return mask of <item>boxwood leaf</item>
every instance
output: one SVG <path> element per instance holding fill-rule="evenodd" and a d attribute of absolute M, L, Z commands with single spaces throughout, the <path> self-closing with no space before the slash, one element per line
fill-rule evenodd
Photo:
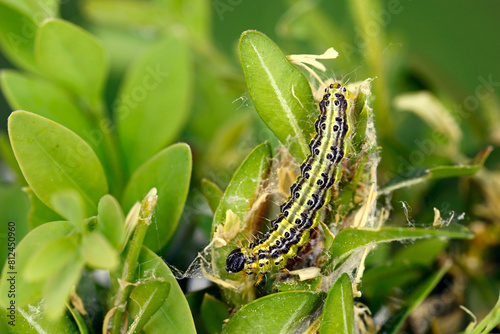
<path fill-rule="evenodd" d="M 7 325 L 7 321 L 11 321 L 11 318 L 7 318 L 3 306 L 0 310 L 0 333 L 21 334 L 59 333 L 62 334 L 83 334 L 78 331 L 69 316 L 65 315 L 58 319 L 54 320 L 48 319 L 44 313 L 42 313 L 40 309 L 43 304 L 43 300 L 37 300 L 28 306 L 21 307 L 16 304 L 15 326 L 5 325 L 6 327 L 2 329 L 2 321 Z"/>
<path fill-rule="evenodd" d="M 10 4 L 0 3 L 0 44 L 2 51 L 12 63 L 26 70 L 37 72 L 37 68 L 35 64 L 34 51 L 35 35 L 37 30 L 37 26 L 30 16 L 23 13 Z"/>
<path fill-rule="evenodd" d="M 305 77 L 289 62 L 275 43 L 262 33 L 255 31 L 246 31 L 241 36 L 239 46 L 240 59 L 248 88 L 256 109 L 263 120 L 298 161 L 303 161 L 309 153 L 308 143 L 314 130 L 312 119 L 316 113 L 316 109 L 310 86 Z"/>
<path fill-rule="evenodd" d="M 139 166 L 167 145 L 171 143 L 176 139 L 189 115 L 191 82 L 192 82 L 192 71 L 188 47 L 184 39 L 171 37 L 150 47 L 131 67 L 127 72 L 117 101 L 116 118 L 120 140 L 130 175 Z"/>
<path fill-rule="evenodd" d="M 23 275 L 26 280 L 31 282 L 35 281 L 39 281 L 53 275 L 70 261 L 75 255 L 77 247 L 75 235 L 50 240 L 43 244 L 32 254 L 25 267 Z"/>
<path fill-rule="evenodd" d="M 355 334 L 354 311 L 354 304 L 351 280 L 348 275 L 345 273 L 339 277 L 330 290 L 327 296 L 322 317 L 319 334 L 336 333 Z"/>
<path fill-rule="evenodd" d="M 97 269 L 106 269 L 113 270 L 118 264 L 118 255 L 116 251 L 108 241 L 101 233 L 94 231 L 83 236 L 81 247 L 80 252 L 81 250 L 82 257 L 86 264 Z"/>
<path fill-rule="evenodd" d="M 21 111 L 15 111 L 9 118 L 8 125 L 10 141 L 19 164 L 27 182 L 41 201 L 51 209 L 55 209 L 51 202 L 51 198 L 55 193 L 69 189 L 75 190 L 81 196 L 87 214 L 92 215 L 96 213 L 97 203 L 102 196 L 107 193 L 108 187 L 103 168 L 90 146 L 73 132 L 62 126 L 50 120 L 32 113 Z"/>
<path fill-rule="evenodd" d="M 89 143 L 102 159 L 101 148 L 100 142 L 91 137 L 95 130 L 89 119 L 77 105 L 77 101 L 64 90 L 50 81 L 36 76 L 11 70 L 5 70 L 1 72 L 0 81 L 2 89 L 9 104 L 13 110 L 26 110 L 47 118 L 66 127 L 74 132 Z"/>
<path fill-rule="evenodd" d="M 104 49 L 100 43 L 91 35 L 79 27 L 66 21 L 58 19 L 50 19 L 43 22 L 37 33 L 35 45 L 35 55 L 36 63 L 42 72 L 50 78 L 71 90 L 78 96 L 84 97 L 84 101 L 88 103 L 91 108 L 98 107 L 100 97 L 107 73 L 107 67 Z"/>
<path fill-rule="evenodd" d="M 295 291 L 293 292 L 283 292 L 270 295 L 264 297 L 256 300 L 242 307 L 230 320 L 224 329 L 222 333 L 292 333 L 309 317 L 321 306 L 324 299 L 324 293 L 317 293 L 301 291 Z"/>
<path fill-rule="evenodd" d="M 201 306 L 201 316 L 206 329 L 210 333 L 220 333 L 223 327 L 224 321 L 230 318 L 230 314 L 228 310 L 228 306 L 223 302 L 208 294 L 205 294 Z"/>
<path fill-rule="evenodd" d="M 202 183 L 202 191 L 205 198 L 206 199 L 211 210 L 215 213 L 220 202 L 222 198 L 223 194 L 222 190 L 214 183 L 211 181 L 203 178 Z"/>
<path fill-rule="evenodd" d="M 237 215 L 241 222 L 245 221 L 246 216 L 256 198 L 262 182 L 268 172 L 270 166 L 271 150 L 270 144 L 266 142 L 256 147 L 247 157 L 234 174 L 227 188 L 226 189 L 214 216 L 212 227 L 212 236 L 218 225 L 225 221 L 226 217 L 226 212 L 230 210 Z"/>
<path fill-rule="evenodd" d="M 325 264 L 324 269 L 332 269 L 332 263 L 338 263 L 350 255 L 355 250 L 361 247 L 385 242 L 432 238 L 456 238 L 460 239 L 471 238 L 475 235 L 469 231 L 464 226 L 453 223 L 448 226 L 441 228 L 413 228 L 391 227 L 383 227 L 379 229 L 359 229 L 348 228 L 339 232 L 333 242 L 330 252 L 331 257 L 329 261 Z"/>
<path fill-rule="evenodd" d="M 254 225 L 255 220 L 261 218 L 258 214 L 254 214 L 259 210 L 251 210 L 254 203 L 257 199 L 263 181 L 266 177 L 269 171 L 271 154 L 271 146 L 266 142 L 256 147 L 247 157 L 234 174 L 221 200 L 213 219 L 212 226 L 212 237 L 213 239 L 216 231 L 220 232 L 219 225 L 223 231 L 229 230 L 237 232 L 241 230 L 244 233 L 239 233 L 231 238 L 227 245 L 212 248 L 212 262 L 214 266 L 214 273 L 224 279 L 230 278 L 235 279 L 242 276 L 237 274 L 228 274 L 225 269 L 225 264 L 228 254 L 234 249 L 236 244 L 240 241 L 246 240 Z M 226 299 L 235 305 L 240 305 L 248 303 L 253 297 L 251 292 L 245 293 L 237 293 L 229 289 L 223 289 Z M 229 241 L 227 236 L 223 235 L 224 242 Z M 247 287 L 253 289 L 253 284 L 246 284 Z M 226 218 L 233 217 L 231 221 Z M 247 226 L 242 225 L 246 222 Z M 243 280 L 239 281 L 244 284 Z"/>
<path fill-rule="evenodd" d="M 82 200 L 78 193 L 73 189 L 65 189 L 56 192 L 52 194 L 51 201 L 52 206 L 56 212 L 77 226 L 82 227 L 81 230 L 83 230 L 83 220 L 87 215 L 83 206 Z"/>
<path fill-rule="evenodd" d="M 18 273 L 24 272 L 29 259 L 42 245 L 49 241 L 70 235 L 74 230 L 74 225 L 68 222 L 61 221 L 59 222 L 53 222 L 45 224 L 33 230 L 17 245 L 16 252 L 16 269 Z M 16 287 L 17 293 L 16 298 L 17 306 L 22 307 L 33 301 L 41 296 L 43 286 L 41 282 L 32 283 L 25 280 L 21 274 L 17 278 Z M 5 280 L 0 280 L 0 303 L 3 309 L 9 303 L 8 296 L 9 283 Z M 2 273 L 2 277 L 6 277 L 8 271 L 11 271 L 5 266 Z"/>
<path fill-rule="evenodd" d="M 126 212 L 133 206 L 136 201 L 141 200 L 155 186 L 158 192 L 158 201 L 155 214 L 156 218 L 153 223 L 157 226 L 150 226 L 145 238 L 144 244 L 155 251 L 160 249 L 165 245 L 172 235 L 176 228 L 183 209 L 189 188 L 192 165 L 191 151 L 188 145 L 182 143 L 171 146 L 161 151 L 138 168 L 131 177 L 125 189 L 122 202 Z"/>
<path fill-rule="evenodd" d="M 62 317 L 65 307 L 65 305 L 69 298 L 72 287 L 77 285 L 80 279 L 82 271 L 84 267 L 84 262 L 78 254 L 75 255 L 71 261 L 70 261 L 60 270 L 53 276 L 48 279 L 43 289 L 46 314 L 49 319 L 56 319 Z"/>
<path fill-rule="evenodd" d="M 106 195 L 99 200 L 98 211 L 98 224 L 96 228 L 103 236 L 105 236 L 115 249 L 121 249 L 124 241 L 125 233 L 125 216 L 117 200 L 112 195 Z"/>
<path fill-rule="evenodd" d="M 159 309 L 163 305 L 169 294 L 170 290 L 170 284 L 168 281 L 161 279 L 152 279 L 143 282 L 136 286 L 131 293 L 130 298 L 131 302 L 128 303 L 128 312 L 134 319 L 133 323 L 130 326 L 127 333 L 132 334 L 140 333 L 144 326 Z"/>
<path fill-rule="evenodd" d="M 170 283 L 170 291 L 168 297 L 161 306 L 161 307 L 143 327 L 143 331 L 147 334 L 166 333 L 186 333 L 184 334 L 196 333 L 193 319 L 186 299 L 173 274 L 163 260 L 147 248 L 143 246 L 139 259 L 139 270 L 138 277 L 146 279 L 152 277 L 153 273 L 156 278 L 161 278 Z"/>

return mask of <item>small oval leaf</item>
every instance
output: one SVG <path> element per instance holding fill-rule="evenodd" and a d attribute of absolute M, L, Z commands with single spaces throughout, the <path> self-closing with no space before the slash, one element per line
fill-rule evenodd
<path fill-rule="evenodd" d="M 53 222 L 44 224 L 30 232 L 17 246 L 16 251 L 16 269 L 18 273 L 24 272 L 27 264 L 31 256 L 43 245 L 48 241 L 67 236 L 74 232 L 74 225 L 69 222 Z M 43 286 L 41 282 L 32 283 L 25 280 L 21 274 L 18 278 L 16 289 L 17 289 L 16 300 L 18 306 L 22 307 L 38 298 L 42 296 L 42 290 Z M 2 308 L 9 304 L 8 293 L 10 285 L 7 280 L 0 280 L 0 303 Z M 4 266 L 2 274 L 2 277 L 7 277 L 8 267 Z"/>
<path fill-rule="evenodd" d="M 221 333 L 223 326 L 225 320 L 230 318 L 230 314 L 228 310 L 228 306 L 221 301 L 212 296 L 208 294 L 205 294 L 201 305 L 201 316 L 204 324 L 209 333 Z"/>
<path fill-rule="evenodd" d="M 41 300 L 36 300 L 28 306 L 20 307 L 17 304 L 15 318 L 15 326 L 7 325 L 7 321 L 12 321 L 12 318 L 7 318 L 3 308 L 0 309 L 0 333 L 21 334 L 36 334 L 47 333 L 70 334 L 74 334 L 78 333 L 83 334 L 87 334 L 84 332 L 78 332 L 78 330 L 69 316 L 65 314 L 60 318 L 56 320 L 50 320 L 41 312 L 39 306 L 43 305 L 43 301 Z M 2 327 L 3 319 L 5 319 L 5 328 Z"/>
<path fill-rule="evenodd" d="M 97 215 L 98 223 L 96 229 L 105 236 L 115 249 L 120 249 L 123 245 L 125 234 L 125 216 L 117 200 L 112 195 L 106 195 L 99 201 L 98 210 L 98 217 Z"/>
<path fill-rule="evenodd" d="M 83 206 L 82 200 L 78 193 L 72 189 L 66 189 L 57 192 L 52 195 L 51 199 L 51 203 L 55 211 L 68 220 L 77 226 L 82 225 L 83 220 L 86 216 L 85 210 Z"/>
<path fill-rule="evenodd" d="M 92 215 L 96 213 L 97 203 L 102 196 L 107 193 L 108 187 L 103 168 L 97 157 L 90 146 L 73 132 L 62 126 L 50 120 L 32 113 L 21 111 L 16 111 L 10 115 L 8 122 L 9 137 L 18 162 L 27 182 L 40 200 L 51 209 L 55 209 L 51 202 L 52 195 L 60 191 L 71 189 L 79 193 L 83 200 L 86 214 Z"/>
<path fill-rule="evenodd" d="M 325 304 L 320 327 L 320 334 L 336 333 L 353 334 L 355 333 L 354 303 L 351 280 L 345 272 L 337 280 L 329 291 Z"/>
<path fill-rule="evenodd" d="M 171 37 L 152 46 L 134 63 L 127 73 L 117 101 L 116 117 L 120 141 L 126 160 L 129 174 L 136 170 L 139 166 L 177 138 L 189 115 L 191 80 L 192 82 L 192 71 L 187 44 L 185 40 Z"/>
<path fill-rule="evenodd" d="M 10 4 L 0 3 L 0 31 L 0 44 L 2 51 L 12 63 L 24 69 L 37 73 L 38 71 L 35 64 L 34 53 L 35 35 L 38 27 L 31 17 L 14 8 Z"/>
<path fill-rule="evenodd" d="M 160 308 L 164 303 L 168 296 L 170 291 L 170 284 L 168 281 L 157 279 L 151 279 L 141 283 L 134 288 L 130 295 L 131 302 L 128 303 L 128 312 L 134 319 L 128 330 L 127 334 L 135 334 L 140 333 L 144 326 L 150 319 Z"/>
<path fill-rule="evenodd" d="M 90 107 L 97 107 L 107 73 L 107 67 L 104 49 L 100 43 L 90 34 L 79 27 L 66 21 L 58 19 L 50 19 L 45 21 L 38 30 L 36 38 L 35 49 L 35 53 L 36 63 L 43 73 L 63 86 L 71 90 L 78 96 L 82 96 L 86 98 L 86 102 L 90 104 Z"/>
<path fill-rule="evenodd" d="M 84 261 L 90 266 L 94 268 L 101 269 L 107 269 L 111 270 L 115 268 L 118 264 L 118 254 L 112 246 L 101 233 L 96 231 L 89 233 L 83 237 L 81 247 L 81 253 Z"/>
<path fill-rule="evenodd" d="M 207 201 L 209 206 L 213 213 L 215 213 L 220 202 L 222 198 L 223 194 L 222 190 L 214 183 L 213 182 L 203 178 L 202 183 L 202 191 L 204 196 Z"/>
<path fill-rule="evenodd" d="M 76 241 L 74 236 L 69 236 L 47 241 L 32 254 L 24 269 L 24 274 L 27 281 L 38 281 L 46 278 L 52 275 L 64 266 L 74 257 L 76 248 Z"/>
<path fill-rule="evenodd" d="M 72 288 L 77 285 L 80 279 L 82 271 L 84 267 L 84 263 L 80 257 L 76 255 L 71 261 L 58 272 L 47 280 L 44 289 L 44 304 L 47 317 L 52 320 L 60 318 L 63 314 Z"/>
<path fill-rule="evenodd" d="M 161 151 L 142 165 L 131 177 L 124 192 L 122 201 L 124 209 L 128 211 L 136 201 L 143 199 L 146 194 L 154 187 L 158 190 L 158 201 L 153 224 L 158 224 L 155 226 L 150 226 L 145 238 L 144 244 L 153 250 L 158 251 L 165 245 L 172 235 L 176 228 L 183 209 L 189 188 L 191 174 L 192 164 L 191 152 L 189 146 L 181 143 L 173 145 Z"/>
<path fill-rule="evenodd" d="M 50 81 L 36 76 L 11 70 L 3 70 L 0 76 L 2 91 L 5 95 L 10 105 L 13 110 L 26 110 L 47 118 L 66 127 L 74 132 L 89 143 L 100 157 L 102 158 L 100 142 L 91 135 L 96 131 L 93 126 L 82 110 L 78 108 L 76 99 L 74 99 L 64 90 Z"/>
<path fill-rule="evenodd" d="M 321 305 L 324 298 L 324 293 L 318 293 L 298 291 L 292 292 L 285 292 L 269 295 L 244 306 L 232 317 L 222 332 L 224 333 L 291 333 L 304 323 Z"/>
<path fill-rule="evenodd" d="M 315 104 L 309 84 L 305 77 L 289 62 L 275 43 L 262 33 L 255 31 L 245 31 L 240 38 L 239 50 L 241 62 L 248 88 L 256 109 L 261 117 L 267 125 L 288 148 L 292 155 L 299 161 L 303 161 L 309 153 L 308 143 L 311 138 L 310 134 L 314 132 L 313 119 L 317 114 Z"/>
<path fill-rule="evenodd" d="M 271 150 L 269 143 L 263 143 L 255 148 L 246 158 L 234 174 L 227 188 L 226 189 L 214 216 L 212 227 L 212 236 L 218 225 L 225 221 L 226 216 L 226 212 L 230 210 L 237 215 L 241 222 L 245 221 L 246 216 L 256 198 L 262 182 L 267 173 L 270 166 Z"/>
<path fill-rule="evenodd" d="M 143 331 L 147 334 L 165 333 L 166 334 L 175 333 L 195 334 L 196 332 L 192 315 L 186 299 L 175 277 L 163 260 L 146 247 L 143 247 L 138 261 L 140 262 L 138 277 L 147 278 L 154 276 L 162 278 L 170 283 L 170 291 L 168 297 L 164 302 L 161 307 L 144 326 Z"/>

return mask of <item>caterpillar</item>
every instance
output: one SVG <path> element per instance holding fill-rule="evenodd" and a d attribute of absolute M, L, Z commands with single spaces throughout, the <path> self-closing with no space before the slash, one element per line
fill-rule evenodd
<path fill-rule="evenodd" d="M 280 206 L 280 215 L 271 222 L 271 229 L 263 237 L 258 239 L 247 247 L 235 249 L 228 255 L 225 268 L 228 273 L 235 273 L 243 271 L 247 274 L 259 273 L 265 276 L 272 268 L 282 269 L 290 258 L 295 257 L 299 248 L 303 246 L 308 242 L 311 230 L 317 226 L 316 214 L 325 204 L 325 199 L 328 189 L 334 184 L 336 171 L 345 154 L 345 146 L 344 141 L 350 130 L 347 116 L 352 108 L 353 94 L 341 83 L 333 83 L 326 88 L 323 98 L 319 103 L 320 114 L 315 124 L 316 134 L 309 144 L 310 153 L 300 167 L 301 173 L 291 187 L 291 193 L 287 200 Z"/>

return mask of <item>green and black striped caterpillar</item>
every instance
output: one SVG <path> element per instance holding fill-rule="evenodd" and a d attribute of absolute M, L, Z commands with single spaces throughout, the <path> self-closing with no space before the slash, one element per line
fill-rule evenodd
<path fill-rule="evenodd" d="M 291 195 L 280 207 L 280 215 L 272 222 L 270 231 L 247 247 L 235 249 L 228 255 L 225 268 L 228 273 L 236 273 L 242 271 L 248 274 L 257 273 L 266 274 L 273 268 L 280 269 L 284 267 L 289 259 L 295 257 L 299 248 L 305 245 L 309 240 L 311 230 L 317 226 L 316 213 L 325 205 L 325 198 L 328 190 L 335 182 L 336 171 L 345 154 L 345 139 L 350 131 L 349 127 L 348 116 L 352 106 L 353 96 L 342 83 L 334 83 L 325 88 L 325 94 L 319 105 L 320 114 L 315 124 L 317 134 L 309 144 L 311 154 L 305 160 L 300 167 L 301 173 L 291 187 Z"/>

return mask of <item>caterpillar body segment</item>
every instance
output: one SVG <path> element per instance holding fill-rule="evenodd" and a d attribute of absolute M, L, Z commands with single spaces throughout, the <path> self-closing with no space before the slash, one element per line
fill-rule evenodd
<path fill-rule="evenodd" d="M 248 274 L 259 273 L 264 275 L 272 269 L 282 269 L 290 258 L 295 257 L 299 248 L 305 245 L 309 240 L 311 230 L 317 226 L 319 220 L 315 219 L 316 214 L 325 204 L 325 200 L 328 189 L 335 183 L 335 174 L 345 154 L 345 139 L 350 131 L 348 115 L 352 107 L 353 95 L 342 83 L 334 83 L 325 88 L 325 94 L 319 105 L 320 114 L 315 124 L 316 134 L 309 144 L 310 154 L 304 161 L 300 167 L 301 173 L 291 187 L 291 195 L 280 207 L 280 215 L 271 224 L 271 229 L 263 237 L 256 240 L 247 247 L 237 248 L 228 255 L 226 262 L 226 272 L 235 273 L 242 271 Z"/>

